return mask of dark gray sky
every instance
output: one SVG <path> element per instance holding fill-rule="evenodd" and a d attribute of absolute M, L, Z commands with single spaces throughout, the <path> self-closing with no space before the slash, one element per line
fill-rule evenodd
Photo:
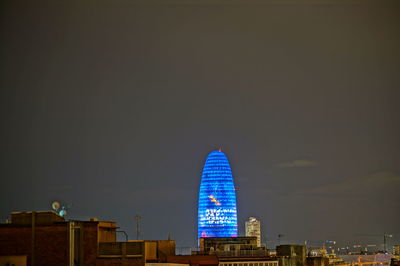
<path fill-rule="evenodd" d="M 381 238 L 354 237 L 358 234 L 394 234 L 391 244 L 400 243 L 400 120 L 400 33 L 399 1 L 205 1 L 1 1 L 0 70 L 1 100 L 0 218 L 4 221 L 11 211 L 47 210 L 54 199 L 71 205 L 69 217 L 79 219 L 94 217 L 115 221 L 134 238 L 134 215 L 142 215 L 143 239 L 165 239 L 170 232 L 178 246 L 194 246 L 197 226 L 197 196 L 204 160 L 210 151 L 221 146 L 230 159 L 237 189 L 240 231 L 247 216 L 255 216 L 262 220 L 263 232 L 274 245 L 278 234 L 284 234 L 283 242 L 302 241 L 337 240 L 344 244 L 360 241 L 367 243 L 382 242 Z"/>

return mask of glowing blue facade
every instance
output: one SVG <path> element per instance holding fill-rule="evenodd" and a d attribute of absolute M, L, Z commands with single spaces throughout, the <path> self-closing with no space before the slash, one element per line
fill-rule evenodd
<path fill-rule="evenodd" d="M 221 151 L 212 151 L 207 158 L 203 170 L 199 196 L 198 215 L 198 238 L 205 237 L 237 237 L 237 219 L 236 196 L 231 169 L 226 155 Z"/>

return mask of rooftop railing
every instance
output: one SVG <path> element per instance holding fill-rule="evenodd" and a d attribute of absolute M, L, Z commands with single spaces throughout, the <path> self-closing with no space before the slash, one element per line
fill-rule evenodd
<path fill-rule="evenodd" d="M 268 252 L 269 251 L 260 249 L 261 250 L 241 250 L 221 251 L 219 250 L 215 251 L 209 250 L 211 251 L 192 251 L 192 254 L 201 255 L 215 255 L 219 257 L 266 257 L 268 256 Z"/>

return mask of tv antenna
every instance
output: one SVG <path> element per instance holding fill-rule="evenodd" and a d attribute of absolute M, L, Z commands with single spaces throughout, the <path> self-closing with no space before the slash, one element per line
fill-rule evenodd
<path fill-rule="evenodd" d="M 136 224 L 136 239 L 139 240 L 140 231 L 139 228 L 140 221 L 142 218 L 141 216 L 137 215 L 135 216 Z"/>

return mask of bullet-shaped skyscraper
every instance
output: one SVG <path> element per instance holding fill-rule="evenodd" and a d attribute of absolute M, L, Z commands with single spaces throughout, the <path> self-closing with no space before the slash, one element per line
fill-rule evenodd
<path fill-rule="evenodd" d="M 207 158 L 203 169 L 199 195 L 198 212 L 198 238 L 205 237 L 237 237 L 237 219 L 236 196 L 232 173 L 227 156 L 220 150 L 217 151 L 212 151 Z"/>

